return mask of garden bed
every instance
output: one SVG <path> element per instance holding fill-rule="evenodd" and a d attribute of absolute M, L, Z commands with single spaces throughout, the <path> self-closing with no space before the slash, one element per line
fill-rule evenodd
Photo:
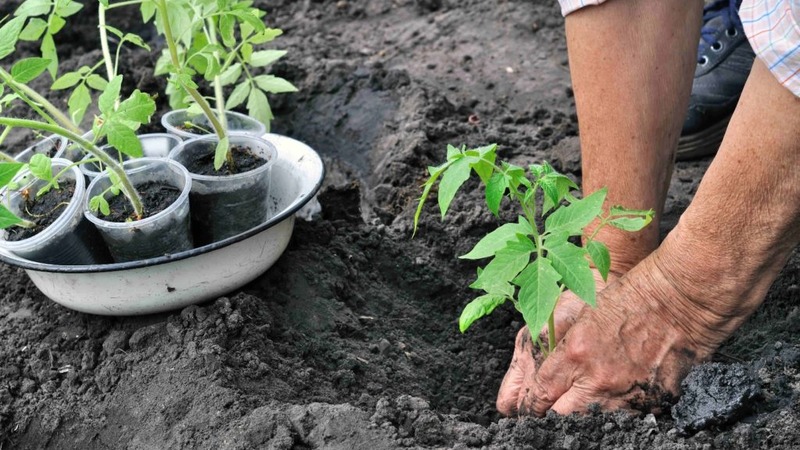
<path fill-rule="evenodd" d="M 519 164 L 550 160 L 556 168 L 579 177 L 577 129 L 560 14 L 555 1 L 435 0 L 269 1 L 267 23 L 285 29 L 278 45 L 290 52 L 272 71 L 298 86 L 300 93 L 273 97 L 274 131 L 308 143 L 322 155 L 329 173 L 320 195 L 323 212 L 314 222 L 298 222 L 287 252 L 265 275 L 229 296 L 168 314 L 130 318 L 107 318 L 72 312 L 44 298 L 21 271 L 0 263 L 0 448 L 272 448 L 276 449 L 506 448 L 616 449 L 800 448 L 800 253 L 795 252 L 760 309 L 714 358 L 724 364 L 741 363 L 759 393 L 733 421 L 684 436 L 670 416 L 633 418 L 622 414 L 592 414 L 584 418 L 500 419 L 494 408 L 496 393 L 511 356 L 520 318 L 504 308 L 460 335 L 457 325 L 458 313 L 474 295 L 466 286 L 475 275 L 475 263 L 456 259 L 495 224 L 478 192 L 454 202 L 447 222 L 440 222 L 431 204 L 416 238 L 411 240 L 411 221 L 427 166 L 443 161 L 446 143 L 476 145 L 497 143 L 502 156 Z M 688 204 L 709 161 L 677 164 L 661 229 L 670 229 Z M 128 51 L 127 88 L 163 92 L 164 82 L 143 70 L 155 62 L 143 51 Z M 93 25 L 64 29 L 59 38 L 73 46 L 60 57 L 77 66 L 85 54 L 95 52 Z M 3 2 L 0 16 L 12 11 L 19 2 Z M 26 138 L 16 135 L 7 140 L 25 149 Z M 157 116 L 167 111 L 166 98 L 161 96 Z"/>

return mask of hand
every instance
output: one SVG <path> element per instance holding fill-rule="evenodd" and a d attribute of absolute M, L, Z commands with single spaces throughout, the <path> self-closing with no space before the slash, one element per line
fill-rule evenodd
<path fill-rule="evenodd" d="M 514 354 L 509 368 L 502 382 L 496 405 L 499 412 L 507 416 L 515 415 L 518 411 L 521 389 L 525 386 L 525 382 L 536 373 L 536 363 L 540 355 L 540 349 L 532 341 L 528 327 L 524 325 L 517 334 Z M 574 324 L 586 304 L 570 291 L 566 291 L 560 297 L 554 313 L 556 329 L 556 340 L 559 341 Z M 597 270 L 593 269 L 598 293 L 606 287 L 606 282 L 602 278 Z M 548 327 L 544 326 L 539 335 L 541 342 L 547 342 Z M 609 283 L 619 278 L 616 274 L 609 273 L 608 278 Z"/>

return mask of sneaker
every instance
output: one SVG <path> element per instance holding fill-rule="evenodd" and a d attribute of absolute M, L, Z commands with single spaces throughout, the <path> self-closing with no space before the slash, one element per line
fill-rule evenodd
<path fill-rule="evenodd" d="M 683 126 L 676 156 L 677 160 L 686 160 L 716 154 L 752 66 L 755 56 L 744 33 L 737 10 L 741 0 L 716 0 L 704 8 L 701 38 L 699 42 L 697 63 L 687 117 Z"/>

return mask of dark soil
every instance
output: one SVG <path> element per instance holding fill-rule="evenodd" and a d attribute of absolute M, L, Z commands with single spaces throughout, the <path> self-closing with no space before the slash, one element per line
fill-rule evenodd
<path fill-rule="evenodd" d="M 202 175 L 211 175 L 216 176 L 229 175 L 248 172 L 267 163 L 267 160 L 253 153 L 251 149 L 243 146 L 232 146 L 230 150 L 234 163 L 232 168 L 227 160 L 223 164 L 219 170 L 214 169 L 214 150 L 212 146 L 210 153 L 205 154 L 200 158 L 192 160 L 186 167 L 192 173 Z"/>
<path fill-rule="evenodd" d="M 153 216 L 166 209 L 176 201 L 181 194 L 180 190 L 172 186 L 155 182 L 148 182 L 135 186 L 135 187 L 141 198 L 144 210 L 143 219 Z M 111 214 L 102 218 L 111 222 L 124 222 L 130 220 L 136 220 L 134 211 L 129 201 L 125 196 L 120 194 L 109 198 L 109 205 Z"/>
<path fill-rule="evenodd" d="M 51 189 L 46 193 L 40 196 L 36 196 L 37 192 L 25 190 L 21 191 L 22 195 L 26 197 L 22 211 L 18 214 L 20 218 L 34 223 L 35 227 L 25 228 L 16 226 L 8 229 L 6 236 L 7 241 L 15 242 L 32 237 L 41 232 L 58 219 L 71 201 L 75 190 L 75 181 L 66 181 L 59 183 L 59 189 Z"/>
<path fill-rule="evenodd" d="M 273 96 L 274 130 L 308 143 L 324 157 L 328 175 L 319 197 L 324 211 L 316 222 L 297 222 L 291 244 L 276 265 L 254 282 L 226 297 L 171 313 L 138 318 L 107 318 L 74 313 L 44 298 L 21 270 L 0 264 L 0 441 L 3 449 L 117 448 L 312 449 L 478 448 L 511 449 L 798 449 L 800 444 L 800 255 L 795 251 L 761 308 L 721 349 L 716 361 L 744 370 L 761 394 L 749 397 L 710 370 L 686 381 L 685 390 L 698 399 L 703 391 L 726 393 L 715 419 L 684 434 L 669 413 L 660 417 L 594 413 L 587 416 L 499 419 L 494 407 L 497 390 L 510 360 L 520 317 L 503 307 L 462 335 L 457 330 L 458 313 L 475 294 L 467 287 L 477 270 L 474 263 L 456 259 L 499 222 L 487 212 L 475 183 L 466 184 L 467 195 L 454 201 L 447 221 L 440 221 L 431 201 L 416 238 L 411 240 L 411 221 L 426 167 L 444 160 L 446 143 L 476 145 L 498 142 L 501 157 L 520 165 L 546 160 L 578 179 L 581 173 L 577 129 L 560 13 L 555 1 L 497 0 L 276 0 L 267 3 L 269 24 L 286 30 L 275 44 L 291 52 L 271 69 L 301 88 L 297 94 Z M 677 164 L 661 229 L 668 233 L 689 203 L 710 160 Z M 164 81 L 148 74 L 156 56 L 126 50 L 126 87 L 163 92 Z M 62 37 L 72 45 L 61 58 L 71 64 L 97 57 L 94 20 L 87 19 Z M 168 110 L 162 94 L 159 113 Z M 506 206 L 502 217 L 514 217 Z"/>

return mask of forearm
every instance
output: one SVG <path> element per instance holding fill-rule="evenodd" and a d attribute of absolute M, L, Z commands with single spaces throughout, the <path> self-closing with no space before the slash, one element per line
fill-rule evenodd
<path fill-rule="evenodd" d="M 603 187 L 608 187 L 608 205 L 619 204 L 631 208 L 656 210 L 656 218 L 653 225 L 638 233 L 622 233 L 609 228 L 600 232 L 598 238 L 609 246 L 612 253 L 612 270 L 624 273 L 655 249 L 659 242 L 658 224 L 672 172 L 673 157 L 687 105 L 696 58 L 696 48 L 699 37 L 702 2 L 649 0 L 629 1 L 613 0 L 597 7 L 587 7 L 567 16 L 566 27 L 571 72 L 579 121 L 582 153 L 583 188 L 587 194 Z"/>
<path fill-rule="evenodd" d="M 676 287 L 695 300 L 697 312 L 723 337 L 736 329 L 761 302 L 770 286 L 800 240 L 800 100 L 779 84 L 760 61 L 756 61 L 719 153 L 704 178 L 692 203 L 663 245 L 665 252 L 660 252 L 659 266 L 675 281 Z"/>

